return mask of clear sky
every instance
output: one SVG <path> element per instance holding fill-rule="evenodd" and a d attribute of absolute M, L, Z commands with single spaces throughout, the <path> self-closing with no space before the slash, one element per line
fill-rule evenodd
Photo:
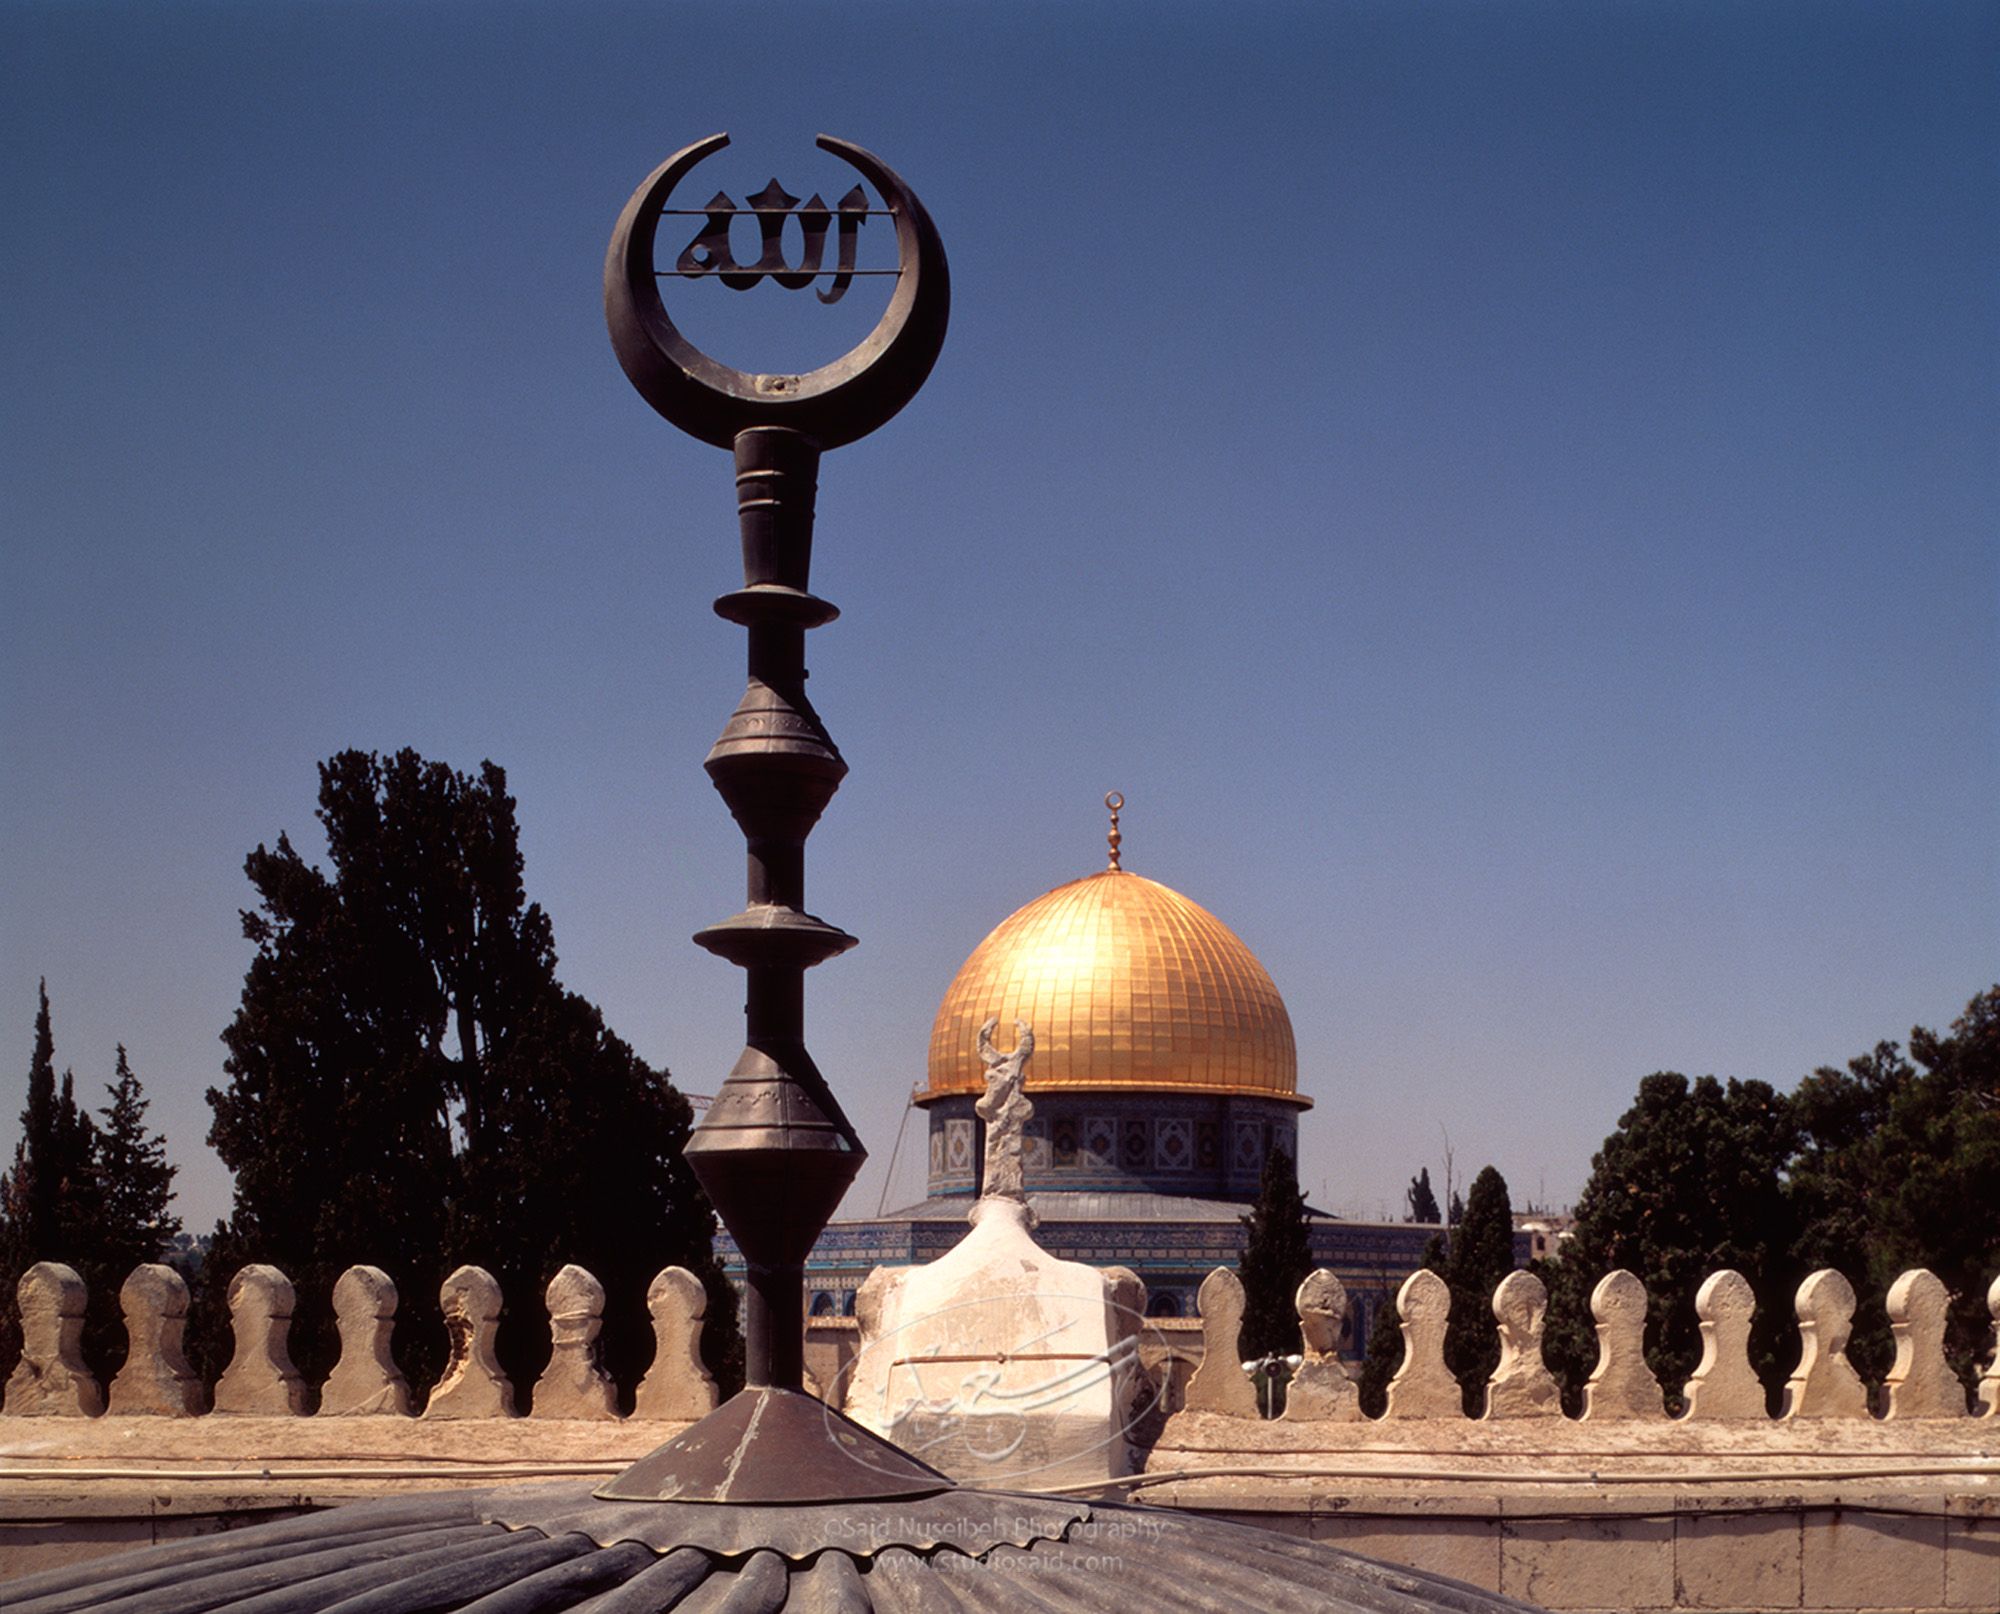
<path fill-rule="evenodd" d="M 854 769 L 810 845 L 810 906 L 863 941 L 809 979 L 810 1042 L 874 1153 L 846 1208 L 872 1211 L 945 984 L 987 929 L 1041 891 L 1102 865 L 1104 791 L 1125 792 L 1126 863 L 1212 908 L 1263 958 L 1290 1005 L 1310 1095 L 1301 1171 L 1316 1200 L 1355 1215 L 1391 1214 L 1416 1167 L 1499 1165 L 1520 1201 L 1571 1199 L 1642 1076 L 1662 1067 L 1791 1083 L 1918 1023 L 1941 1025 L 2000 972 L 2000 316 L 2000 9 L 1988 3 L 971 5 L 12 4 L 0 11 L 0 963 L 0 1148 L 12 1155 L 40 975 L 49 979 L 59 1060 L 96 1095 L 123 1040 L 182 1168 L 182 1213 L 199 1229 L 228 1207 L 228 1178 L 201 1141 L 245 965 L 243 856 L 284 829 L 316 858 L 315 762 L 349 745 L 504 766 L 519 802 L 529 892 L 552 912 L 564 979 L 689 1090 L 713 1091 L 740 1041 L 739 974 L 687 940 L 741 904 L 741 839 L 698 765 L 742 689 L 743 636 L 708 610 L 739 579 L 729 456 L 677 435 L 631 392 L 605 339 L 598 286 L 607 232 L 632 186 L 678 145 L 727 129 L 697 188 L 844 191 L 853 175 L 809 146 L 825 130 L 879 151 L 925 198 L 952 254 L 954 323 L 932 383 L 898 420 L 824 464 L 815 584 L 845 614 L 810 639 L 815 699 Z M 873 317 L 879 279 L 832 313 L 774 288 L 674 287 L 691 326 L 741 362 L 817 363 Z M 889 1201 L 919 1192 L 921 1151 L 906 1141 Z"/>

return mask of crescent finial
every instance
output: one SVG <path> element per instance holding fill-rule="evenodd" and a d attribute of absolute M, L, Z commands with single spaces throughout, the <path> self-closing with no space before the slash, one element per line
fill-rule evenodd
<path fill-rule="evenodd" d="M 855 441 L 891 419 L 921 387 L 940 353 L 950 312 L 949 270 L 940 238 L 924 206 L 895 171 L 861 146 L 822 134 L 816 144 L 846 162 L 879 191 L 894 221 L 899 250 L 896 289 L 876 326 L 854 349 L 828 364 L 799 375 L 753 374 L 722 364 L 703 353 L 676 328 L 660 296 L 653 237 L 674 189 L 698 163 L 730 142 L 724 133 L 685 146 L 666 161 L 632 193 L 614 228 L 607 253 L 604 287 L 607 324 L 618 360 L 636 389 L 664 418 L 703 441 L 727 448 L 745 428 L 785 426 L 813 438 L 824 450 Z"/>

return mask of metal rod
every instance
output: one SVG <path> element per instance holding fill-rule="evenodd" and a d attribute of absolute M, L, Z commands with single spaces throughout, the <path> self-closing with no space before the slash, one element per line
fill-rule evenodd
<path fill-rule="evenodd" d="M 789 268 L 778 271 L 761 271 L 752 266 L 737 266 L 729 269 L 714 268 L 690 270 L 672 269 L 655 271 L 655 278 L 701 278 L 727 274 L 755 274 L 760 278 L 781 273 L 787 275 L 811 275 L 815 278 L 838 276 L 885 276 L 894 277 L 902 275 L 903 269 L 826 269 L 810 270 Z"/>

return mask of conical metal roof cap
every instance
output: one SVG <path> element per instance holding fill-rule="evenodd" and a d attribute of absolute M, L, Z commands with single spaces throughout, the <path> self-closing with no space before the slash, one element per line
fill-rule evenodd
<path fill-rule="evenodd" d="M 593 1493 L 604 1500 L 782 1504 L 914 1498 L 951 1489 L 955 1482 L 803 1391 L 761 1387 L 743 1391 Z"/>

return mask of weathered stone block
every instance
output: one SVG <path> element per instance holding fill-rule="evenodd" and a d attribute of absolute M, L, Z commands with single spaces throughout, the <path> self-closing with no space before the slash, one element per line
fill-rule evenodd
<path fill-rule="evenodd" d="M 1799 1520 L 1793 1515 L 1709 1515 L 1685 1514 L 1675 1521 L 1674 1556 L 1675 1606 L 1698 1610 L 1788 1610 L 1802 1607 L 1801 1530 Z"/>
<path fill-rule="evenodd" d="M 1674 1595 L 1673 1522 L 1662 1519 L 1611 1516 L 1587 1520 L 1501 1520 L 1500 1592 L 1552 1610 L 1671 1607 Z"/>
<path fill-rule="evenodd" d="M 1363 1518 L 1316 1514 L 1311 1521 L 1312 1538 L 1360 1555 L 1450 1577 L 1490 1592 L 1501 1591 L 1501 1527 L 1497 1518 Z M 1497 1497 L 1467 1501 L 1466 1511 L 1498 1510 Z"/>
<path fill-rule="evenodd" d="M 1809 1516 L 1803 1534 L 1802 1569 L 1802 1607 L 1811 1610 L 1859 1610 L 1926 1609 L 1944 1607 L 1946 1591 L 1946 1519 L 1837 1511 L 1827 1515 Z"/>
<path fill-rule="evenodd" d="M 1989 1614 L 2000 1608 L 2000 1517 L 1958 1517 L 1947 1520 L 1945 1559 L 1946 1594 L 1945 1607 L 1955 1610 L 1979 1610 Z"/>

